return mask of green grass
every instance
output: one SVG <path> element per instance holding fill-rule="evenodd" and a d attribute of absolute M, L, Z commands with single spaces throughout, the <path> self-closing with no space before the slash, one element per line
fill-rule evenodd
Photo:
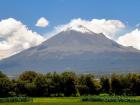
<path fill-rule="evenodd" d="M 140 103 L 119 103 L 121 102 L 117 103 L 116 101 L 116 103 L 110 102 L 107 103 L 103 102 L 63 102 L 57 103 L 59 102 L 52 102 L 54 103 L 50 102 L 38 102 L 34 103 L 27 102 L 23 103 L 4 103 L 0 104 L 1 105 L 140 105 Z"/>
<path fill-rule="evenodd" d="M 80 98 L 78 97 L 51 97 L 49 98 L 35 98 L 34 97 L 33 102 L 54 102 L 52 103 L 56 102 L 60 103 L 61 102 L 74 102 L 72 103 L 76 102 L 80 102 Z"/>
<path fill-rule="evenodd" d="M 0 103 L 0 105 L 140 105 L 140 103 L 136 102 L 132 103 L 131 101 L 131 103 L 125 102 L 82 102 L 80 101 L 80 97 L 67 97 L 69 98 L 65 97 L 52 97 L 50 98 L 35 98 L 34 97 L 33 102 L 22 102 L 18 103 L 20 102 L 12 103 Z M 134 97 L 132 98 L 140 99 L 140 97 Z"/>

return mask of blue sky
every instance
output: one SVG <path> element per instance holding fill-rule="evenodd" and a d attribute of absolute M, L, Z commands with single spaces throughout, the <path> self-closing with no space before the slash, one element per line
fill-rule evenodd
<path fill-rule="evenodd" d="M 95 18 L 100 19 L 104 18 L 107 19 L 117 19 L 122 21 L 127 24 L 128 23 L 130 27 L 132 27 L 139 23 L 140 23 L 140 12 L 139 14 L 140 6 L 140 0 L 0 0 L 0 20 L 5 19 L 11 17 L 21 21 L 34 31 L 35 31 L 41 34 L 51 31 L 53 27 L 58 25 L 67 23 L 72 19 L 74 18 L 91 19 Z M 44 17 L 48 19 L 50 23 L 48 27 L 44 28 L 40 28 L 35 26 L 36 21 L 41 17 Z"/>
<path fill-rule="evenodd" d="M 82 24 L 84 26 L 89 27 L 87 28 L 96 33 L 103 33 L 107 37 L 113 40 L 122 45 L 127 46 L 131 46 L 140 50 L 140 12 L 139 14 L 140 8 L 140 0 L 0 0 L 0 59 L 10 56 L 26 49 L 40 44 L 50 36 L 49 32 L 55 33 L 55 34 L 70 27 L 74 27 Z M 40 26 L 40 22 L 36 24 L 41 17 L 43 17 L 43 24 L 48 22 L 44 18 L 46 18 L 49 22 L 49 26 L 45 27 Z M 55 26 L 59 26 L 58 29 L 54 30 Z M 61 28 L 60 25 L 64 25 Z M 41 23 L 42 25 L 42 20 Z"/>

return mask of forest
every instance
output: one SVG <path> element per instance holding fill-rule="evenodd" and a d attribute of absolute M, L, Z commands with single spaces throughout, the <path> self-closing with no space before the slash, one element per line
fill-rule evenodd
<path fill-rule="evenodd" d="M 67 97 L 74 96 L 72 97 L 81 96 L 96 95 L 103 94 L 107 94 L 113 96 L 140 96 L 140 74 L 136 73 L 120 74 L 103 75 L 99 77 L 98 77 L 94 74 L 87 74 L 89 73 L 83 74 L 77 74 L 74 72 L 64 72 L 60 73 L 56 72 L 50 72 L 45 74 L 43 73 L 39 73 L 32 71 L 25 71 L 15 78 L 10 78 L 6 75 L 4 73 L 0 72 L 0 97 L 22 97 L 20 96 L 27 97 Z"/>

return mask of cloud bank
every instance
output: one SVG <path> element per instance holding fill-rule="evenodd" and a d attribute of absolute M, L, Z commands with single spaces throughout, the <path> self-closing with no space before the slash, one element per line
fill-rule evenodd
<path fill-rule="evenodd" d="M 127 30 L 127 28 L 123 22 L 119 20 L 114 20 L 98 19 L 86 20 L 79 18 L 78 19 L 74 19 L 69 22 L 69 23 L 62 25 L 56 26 L 53 32 L 48 34 L 50 35 L 46 38 L 49 38 L 58 33 L 62 31 L 66 31 L 68 29 L 72 27 L 72 29 L 79 31 L 77 28 L 77 26 L 81 25 L 98 34 L 98 33 L 102 33 L 107 37 L 114 40 L 115 41 L 124 46 L 131 46 L 135 48 L 140 50 L 140 30 L 136 29 L 131 31 L 132 32 L 127 32 L 119 37 L 117 36 L 118 32 L 122 30 L 123 32 L 123 29 Z M 135 25 L 138 27 L 139 25 L 140 24 Z"/>
<path fill-rule="evenodd" d="M 42 17 L 39 19 L 38 20 L 36 24 L 37 27 L 44 27 L 48 26 L 49 22 L 48 20 L 43 17 Z"/>
<path fill-rule="evenodd" d="M 56 26 L 52 32 L 48 34 L 47 38 L 45 38 L 39 34 L 29 29 L 28 28 L 28 27 L 21 22 L 17 20 L 12 18 L 8 18 L 0 21 L 0 59 L 8 57 L 17 53 L 25 49 L 38 45 L 45 40 L 49 38 L 62 31 L 65 31 L 70 28 L 77 29 L 77 26 L 81 25 L 85 27 L 93 32 L 97 33 L 102 33 L 107 37 L 114 40 L 120 44 L 126 46 L 131 46 L 140 50 L 140 30 L 136 29 L 123 35 L 118 38 L 116 38 L 116 35 L 118 31 L 125 29 L 123 28 L 127 28 L 124 23 L 119 20 L 113 20 L 99 19 L 85 20 L 80 18 L 71 20 L 69 23 L 62 25 Z M 39 22 L 38 26 L 43 27 L 44 27 L 49 24 L 42 21 L 42 19 L 40 20 L 43 22 Z"/>
<path fill-rule="evenodd" d="M 56 27 L 55 28 L 52 34 L 54 34 L 58 33 L 62 31 L 64 31 L 71 27 L 78 27 L 76 26 L 81 25 L 87 28 L 93 32 L 98 33 L 96 34 L 101 33 L 102 33 L 108 37 L 108 38 L 113 39 L 116 32 L 124 28 L 125 28 L 125 24 L 119 20 L 112 20 L 100 19 L 84 20 L 80 18 L 76 19 L 74 19 L 69 22 L 68 24 L 60 25 Z"/>
<path fill-rule="evenodd" d="M 136 29 L 132 31 L 128 33 L 127 33 L 124 35 L 119 37 L 117 41 L 119 43 L 122 45 L 127 46 L 131 46 L 135 48 L 140 50 L 140 30 Z"/>
<path fill-rule="evenodd" d="M 25 49 L 35 46 L 39 44 L 45 40 L 42 36 L 37 33 L 32 31 L 33 30 L 28 29 L 26 25 L 25 25 L 19 21 L 16 21 L 18 20 L 12 18 L 8 18 L 8 19 L 1 20 L 0 23 L 0 59 L 3 58 L 4 58 L 19 52 Z"/>

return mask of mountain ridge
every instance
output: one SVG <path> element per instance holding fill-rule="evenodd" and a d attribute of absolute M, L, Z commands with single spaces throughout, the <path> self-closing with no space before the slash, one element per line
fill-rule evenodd
<path fill-rule="evenodd" d="M 26 50 L 9 58 L 0 61 L 0 69 L 7 73 L 13 72 L 13 74 L 19 73 L 25 70 L 36 70 L 41 72 L 58 71 L 73 70 L 77 72 L 93 72 L 97 73 L 110 72 L 139 72 L 140 66 L 139 64 L 140 60 L 140 51 L 137 50 L 133 48 L 121 46 L 116 42 L 106 37 L 105 35 L 101 34 L 97 34 L 93 32 L 91 33 L 85 32 L 81 32 L 74 30 L 69 30 L 63 31 L 59 33 L 51 38 L 45 41 L 41 44 L 37 46 Z"/>

